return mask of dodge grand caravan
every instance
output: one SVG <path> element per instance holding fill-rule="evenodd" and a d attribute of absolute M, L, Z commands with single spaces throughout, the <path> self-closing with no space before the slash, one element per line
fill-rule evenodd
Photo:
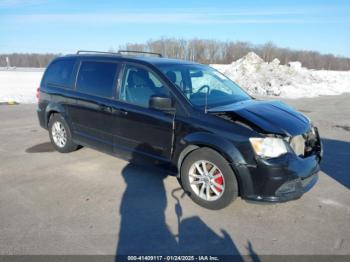
<path fill-rule="evenodd" d="M 177 177 L 184 190 L 194 202 L 206 208 L 213 209 L 223 208 L 239 196 L 244 199 L 257 201 L 282 202 L 299 198 L 316 183 L 322 152 L 322 147 L 318 131 L 308 118 L 280 101 L 261 101 L 250 96 L 236 84 L 222 74 L 208 66 L 189 61 L 168 59 L 153 53 L 141 56 L 130 55 L 124 51 L 116 53 L 85 51 L 78 51 L 77 54 L 56 58 L 48 66 L 38 89 L 38 117 L 41 126 L 49 131 L 51 141 L 56 150 L 63 153 L 72 152 L 80 146 L 87 146 L 138 163 L 156 166 Z"/>

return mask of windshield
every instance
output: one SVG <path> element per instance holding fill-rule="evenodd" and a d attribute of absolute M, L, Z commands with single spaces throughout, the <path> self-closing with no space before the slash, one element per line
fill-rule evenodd
<path fill-rule="evenodd" d="M 209 66 L 193 64 L 174 64 L 170 65 L 158 65 L 158 67 L 178 88 L 187 98 L 193 106 L 204 107 L 206 103 L 208 108 L 237 102 L 240 101 L 250 99 L 250 96 L 246 93 L 235 83 L 225 76 Z"/>

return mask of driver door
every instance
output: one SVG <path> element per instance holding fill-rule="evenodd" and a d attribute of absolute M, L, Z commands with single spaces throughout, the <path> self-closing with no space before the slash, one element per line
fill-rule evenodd
<path fill-rule="evenodd" d="M 156 95 L 169 95 L 169 90 L 159 79 L 157 75 L 146 67 L 134 64 L 126 64 L 124 70 L 122 81 L 119 90 L 118 113 L 114 115 L 117 119 L 118 126 L 115 133 L 113 145 L 115 153 L 119 153 L 122 151 L 123 156 L 130 160 L 140 157 L 144 157 L 154 162 L 163 161 L 167 162 L 170 161 L 173 137 L 173 131 L 174 113 L 170 114 L 162 111 L 149 108 L 148 104 L 151 96 Z"/>

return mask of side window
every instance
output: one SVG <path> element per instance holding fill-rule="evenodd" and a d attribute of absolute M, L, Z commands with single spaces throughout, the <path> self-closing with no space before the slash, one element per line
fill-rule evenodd
<path fill-rule="evenodd" d="M 71 87 L 72 74 L 75 63 L 75 60 L 71 59 L 61 59 L 63 60 L 58 60 L 52 63 L 47 70 L 45 74 L 44 81 L 45 84 L 49 84 L 58 85 L 66 87 Z"/>
<path fill-rule="evenodd" d="M 182 91 L 184 88 L 184 84 L 182 74 L 182 72 L 178 70 L 166 70 L 165 73 L 169 80 L 179 87 Z"/>
<path fill-rule="evenodd" d="M 156 95 L 169 95 L 168 89 L 162 83 L 156 75 L 149 71 L 139 67 L 135 66 L 131 66 L 127 65 L 124 72 L 123 80 L 119 96 L 120 100 L 133 104 L 145 107 L 149 107 L 149 100 L 151 96 Z"/>
<path fill-rule="evenodd" d="M 118 66 L 117 63 L 101 62 L 90 61 L 86 61 L 81 63 L 80 67 L 76 85 L 77 90 L 81 92 L 98 96 L 105 97 L 109 98 L 113 96 L 114 82 Z"/>
<path fill-rule="evenodd" d="M 191 80 L 189 75 L 189 71 L 184 67 L 179 69 L 178 66 L 174 65 L 169 65 L 171 66 L 166 66 L 161 68 L 162 72 L 166 75 L 169 80 L 176 85 L 178 89 L 189 98 L 191 93 L 192 88 L 191 84 Z"/>

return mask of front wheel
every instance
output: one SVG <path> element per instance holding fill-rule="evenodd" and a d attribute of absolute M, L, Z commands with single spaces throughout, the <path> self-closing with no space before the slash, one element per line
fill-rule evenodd
<path fill-rule="evenodd" d="M 72 140 L 72 138 L 70 130 L 68 125 L 63 117 L 59 114 L 54 114 L 50 119 L 48 127 L 51 142 L 56 150 L 62 153 L 66 153 L 74 151 L 79 147 Z"/>
<path fill-rule="evenodd" d="M 209 148 L 200 148 L 190 153 L 185 159 L 181 167 L 181 184 L 186 192 L 195 203 L 206 208 L 215 210 L 224 208 L 230 204 L 238 195 L 238 186 L 236 177 L 228 162 L 217 152 Z"/>

